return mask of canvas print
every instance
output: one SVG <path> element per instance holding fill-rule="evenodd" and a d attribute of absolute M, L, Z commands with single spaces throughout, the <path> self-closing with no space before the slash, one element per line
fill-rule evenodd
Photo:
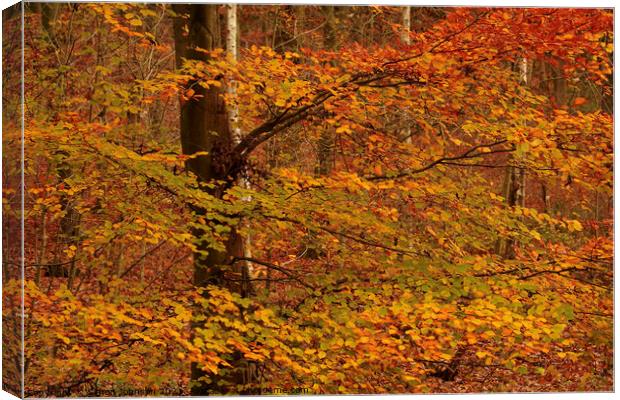
<path fill-rule="evenodd" d="M 3 390 L 21 397 L 124 397 L 253 394 L 268 395 L 613 391 L 613 10 L 593 8 L 510 8 L 383 6 L 25 2 L 3 10 L 3 190 Z"/>

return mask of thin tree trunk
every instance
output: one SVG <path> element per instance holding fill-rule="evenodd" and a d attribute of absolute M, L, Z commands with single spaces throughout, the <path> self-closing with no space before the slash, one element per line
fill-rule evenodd
<path fill-rule="evenodd" d="M 614 111 L 614 76 L 613 72 L 607 75 L 608 83 L 610 90 L 609 92 L 603 92 L 602 99 L 600 107 L 603 111 L 613 115 Z M 604 38 L 604 43 L 606 44 L 613 43 L 613 39 L 607 33 Z M 613 63 L 614 55 L 614 51 L 609 54 L 610 59 Z"/>
<path fill-rule="evenodd" d="M 402 12 L 402 23 L 401 40 L 405 45 L 409 46 L 411 43 L 410 33 L 411 29 L 411 6 L 404 6 Z M 404 139 L 405 143 L 412 144 L 411 131 L 411 126 L 407 121 L 404 133 Z"/>
<path fill-rule="evenodd" d="M 333 149 L 334 151 L 334 129 L 326 128 L 322 130 L 318 143 L 318 164 L 316 168 L 316 174 L 319 176 L 324 176 L 330 174 L 334 161 Z M 338 43 L 337 36 L 337 31 L 336 6 L 323 6 L 322 8 L 325 15 L 324 36 L 325 34 L 324 45 L 325 50 L 337 50 Z"/>
<path fill-rule="evenodd" d="M 520 168 L 517 173 L 519 184 L 518 196 L 516 200 L 517 204 L 522 207 L 525 207 L 526 190 L 526 172 L 525 168 Z M 529 82 L 528 73 L 529 75 L 528 61 L 525 57 L 520 60 L 520 80 L 522 85 L 527 86 Z"/>
<path fill-rule="evenodd" d="M 300 5 L 302 6 L 293 6 L 293 9 L 295 17 L 295 24 L 294 35 L 296 39 L 295 42 L 295 50 L 298 51 L 304 47 L 305 41 L 304 34 L 303 36 L 305 21 L 305 14 L 306 6 Z"/>
<path fill-rule="evenodd" d="M 512 208 L 516 206 L 525 207 L 525 189 L 526 177 L 525 168 L 511 165 L 507 167 L 504 183 L 504 196 L 508 206 Z M 500 238 L 496 245 L 496 253 L 505 258 L 514 258 L 514 239 L 508 239 Z M 521 84 L 528 85 L 528 60 L 522 57 L 519 61 L 519 76 Z M 519 162 L 512 157 L 509 157 L 512 162 Z"/>
<path fill-rule="evenodd" d="M 325 125 L 321 131 L 319 139 L 317 143 L 317 163 L 315 167 L 315 176 L 327 176 L 332 170 L 334 162 L 335 134 L 335 129 Z M 324 38 L 324 49 L 329 51 L 337 50 L 337 25 L 336 12 L 337 10 L 335 6 L 321 6 L 322 11 L 325 16 L 325 23 L 323 28 Z M 307 250 L 305 254 L 309 259 L 316 259 L 320 257 L 324 254 L 322 250 L 318 248 L 317 239 L 315 233 L 309 232 L 306 236 L 305 241 Z"/>
<path fill-rule="evenodd" d="M 409 35 L 411 27 L 411 6 L 404 6 L 402 10 L 402 23 L 403 29 L 401 32 L 401 40 L 404 44 L 409 45 L 411 44 L 410 35 Z"/>
<path fill-rule="evenodd" d="M 541 185 L 541 192 L 543 204 L 543 212 L 547 214 L 549 213 L 550 209 L 550 196 L 548 193 L 547 187 L 546 183 L 543 182 Z"/>
<path fill-rule="evenodd" d="M 231 130 L 233 146 L 240 143 L 243 135 L 239 123 L 239 110 L 237 102 L 237 96 L 236 83 L 231 77 L 228 82 L 227 91 L 230 99 L 230 103 L 228 107 L 228 117 Z M 227 7 L 227 31 L 226 42 L 227 52 L 235 63 L 238 57 L 237 42 L 238 31 L 237 14 L 237 4 L 229 4 Z M 246 297 L 252 293 L 252 286 L 250 280 L 252 273 L 252 264 L 248 261 L 243 261 L 241 264 L 242 296 Z M 238 244 L 241 255 L 245 258 L 252 258 L 251 245 L 251 238 L 249 232 L 244 236 L 237 235 Z M 245 189 L 250 189 L 250 184 L 246 168 L 244 168 L 237 180 L 237 185 Z M 248 196 L 242 199 L 248 202 L 252 199 Z M 248 228 L 247 220 L 243 222 L 244 227 Z"/>

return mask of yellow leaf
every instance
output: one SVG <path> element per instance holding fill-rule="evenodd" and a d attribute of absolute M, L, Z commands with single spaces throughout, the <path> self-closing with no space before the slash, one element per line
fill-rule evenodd
<path fill-rule="evenodd" d="M 574 231 L 578 231 L 578 232 L 583 230 L 583 226 L 582 225 L 579 221 L 575 220 L 571 220 L 566 222 L 568 230 L 572 232 Z"/>
<path fill-rule="evenodd" d="M 70 339 L 67 337 L 59 333 L 57 333 L 57 337 L 62 340 L 65 344 L 69 344 L 70 343 Z"/>
<path fill-rule="evenodd" d="M 352 131 L 348 125 L 344 125 L 342 126 L 341 126 L 336 129 L 336 133 L 352 133 Z"/>

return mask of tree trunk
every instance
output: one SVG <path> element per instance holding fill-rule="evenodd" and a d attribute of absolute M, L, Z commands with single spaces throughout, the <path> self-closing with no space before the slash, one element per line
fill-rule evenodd
<path fill-rule="evenodd" d="M 62 194 L 60 200 L 63 213 L 59 226 L 59 239 L 56 248 L 56 253 L 54 257 L 54 263 L 46 268 L 45 272 L 45 276 L 51 277 L 68 278 L 67 286 L 70 290 L 73 285 L 73 281 L 75 277 L 79 272 L 76 268 L 76 255 L 74 252 L 69 263 L 61 263 L 61 252 L 73 246 L 78 247 L 79 237 L 79 228 L 81 216 L 75 206 L 75 202 L 66 195 Z M 40 13 L 41 23 L 47 36 L 47 40 L 58 50 L 60 46 L 56 38 L 55 23 L 58 16 L 61 4 L 45 3 L 33 4 L 34 9 Z M 59 181 L 63 184 L 65 189 L 70 189 L 68 181 L 74 173 L 71 164 L 65 159 L 70 155 L 64 151 L 59 151 L 55 153 L 61 158 L 56 167 L 56 171 Z"/>
<path fill-rule="evenodd" d="M 409 35 L 411 27 L 411 6 L 404 6 L 402 12 L 402 24 L 403 28 L 401 32 L 401 40 L 403 44 L 410 45 L 411 43 L 410 37 Z"/>
<path fill-rule="evenodd" d="M 402 23 L 401 40 L 403 44 L 409 46 L 411 43 L 410 33 L 411 31 L 411 6 L 404 6 L 402 12 Z M 404 130 L 403 135 L 405 143 L 412 144 L 411 129 L 410 123 L 406 122 L 406 126 Z"/>
<path fill-rule="evenodd" d="M 331 172 L 334 163 L 335 131 L 331 126 L 325 125 L 321 131 L 317 144 L 317 163 L 315 166 L 315 176 L 327 176 Z M 330 51 L 337 50 L 337 21 L 336 17 L 337 7 L 333 6 L 322 6 L 321 9 L 325 16 L 324 35 L 324 49 Z M 324 251 L 320 248 L 315 234 L 310 232 L 306 235 L 305 242 L 306 249 L 304 250 L 307 257 L 311 259 L 318 259 L 324 255 Z"/>
<path fill-rule="evenodd" d="M 334 161 L 333 147 L 334 149 L 334 138 L 335 134 L 333 129 L 327 127 L 323 129 L 318 142 L 318 164 L 316 168 L 316 175 L 323 176 L 330 174 Z M 336 17 L 337 7 L 333 6 L 323 6 L 322 10 L 325 16 L 324 36 L 325 34 L 324 45 L 325 50 L 332 51 L 337 50 L 338 45 L 337 32 L 337 19 Z"/>
<path fill-rule="evenodd" d="M 295 50 L 298 51 L 305 46 L 304 29 L 305 21 L 306 17 L 305 14 L 306 6 L 294 6 L 293 10 L 295 18 L 295 22 L 294 37 L 296 38 L 295 43 Z"/>
<path fill-rule="evenodd" d="M 59 236 L 54 264 L 47 267 L 46 276 L 53 277 L 69 278 L 68 286 L 71 290 L 74 277 L 78 272 L 75 265 L 76 254 L 71 255 L 71 262 L 67 264 L 60 263 L 60 251 L 70 248 L 72 246 L 78 246 L 79 238 L 79 228 L 81 216 L 75 207 L 75 202 L 66 195 L 62 195 L 60 202 L 64 213 L 59 225 Z M 67 181 L 72 175 L 72 169 L 68 162 L 63 159 L 57 165 L 56 170 L 60 182 L 64 184 L 65 188 L 69 189 L 70 187 Z M 63 157 L 69 156 L 65 151 L 57 153 Z"/>
<path fill-rule="evenodd" d="M 197 177 L 199 183 L 226 178 L 227 162 L 225 158 L 231 148 L 232 140 L 229 123 L 229 118 L 224 101 L 222 89 L 212 86 L 207 89 L 191 81 L 186 84 L 195 91 L 195 96 L 191 99 L 181 103 L 180 128 L 182 150 L 184 155 L 193 155 L 198 152 L 207 152 L 207 154 L 196 156 L 186 161 L 186 168 Z M 173 4 L 173 9 L 178 16 L 187 16 L 188 31 L 184 30 L 185 21 L 180 18 L 174 20 L 174 30 L 177 68 L 182 66 L 183 58 L 204 61 L 208 61 L 209 56 L 204 52 L 194 50 L 198 48 L 211 50 L 221 47 L 218 9 L 218 5 L 186 4 Z M 237 235 L 233 231 L 228 238 L 225 251 L 212 249 L 204 239 L 206 232 L 204 228 L 195 228 L 192 232 L 195 239 L 197 248 L 194 254 L 194 284 L 197 288 L 212 285 L 228 288 L 245 296 L 243 284 L 234 284 L 224 276 L 224 266 L 230 264 L 233 257 L 243 254 Z M 233 367 L 227 373 L 228 384 L 232 387 L 227 387 L 204 371 L 194 362 L 191 367 L 191 395 L 204 395 L 216 393 L 234 392 L 236 384 L 246 384 L 246 372 L 240 367 L 243 362 L 241 355 L 235 354 L 229 362 Z M 224 189 L 219 186 L 214 189 L 204 189 L 218 198 L 222 197 Z M 205 209 L 195 206 L 191 208 L 197 217 L 205 215 Z"/>
<path fill-rule="evenodd" d="M 509 207 L 514 207 L 516 206 L 525 207 L 525 187 L 526 179 L 525 169 L 522 165 L 520 168 L 511 165 L 507 167 L 504 185 L 504 196 Z M 514 258 L 514 239 L 508 239 L 500 238 L 496 245 L 496 253 L 505 258 Z M 528 85 L 528 60 L 522 57 L 519 61 L 519 75 L 521 84 Z M 514 157 L 508 158 L 514 162 Z"/>
<path fill-rule="evenodd" d="M 228 117 L 231 130 L 233 146 L 239 144 L 243 136 L 239 123 L 239 109 L 237 103 L 237 97 L 236 82 L 231 78 L 228 83 L 227 90 L 231 100 L 231 103 L 228 108 Z M 237 13 L 237 4 L 229 4 L 227 7 L 227 26 L 226 45 L 227 51 L 232 60 L 236 61 L 238 56 L 237 43 L 238 32 Z M 250 278 L 252 273 L 252 264 L 246 260 L 241 263 L 242 294 L 244 297 L 252 294 L 252 286 L 250 282 Z M 239 254 L 245 258 L 252 258 L 251 245 L 251 238 L 248 232 L 245 236 L 239 235 L 236 237 Z M 244 189 L 249 189 L 250 185 L 247 168 L 243 168 L 240 175 L 237 180 L 237 184 Z M 242 198 L 245 201 L 251 201 L 250 196 Z M 247 227 L 247 222 L 244 222 L 244 226 Z"/>

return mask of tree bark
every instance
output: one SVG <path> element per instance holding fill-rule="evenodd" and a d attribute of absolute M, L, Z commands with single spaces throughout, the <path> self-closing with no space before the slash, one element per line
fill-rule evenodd
<path fill-rule="evenodd" d="M 321 176 L 328 175 L 332 169 L 334 161 L 334 156 L 333 152 L 335 131 L 330 128 L 323 129 L 318 142 L 318 164 L 316 168 L 316 175 Z M 324 36 L 325 34 L 324 45 L 325 50 L 333 51 L 337 49 L 338 45 L 337 30 L 337 22 L 336 14 L 338 10 L 336 6 L 323 6 L 322 10 L 325 15 Z"/>
<path fill-rule="evenodd" d="M 525 207 L 525 189 L 526 177 L 525 168 L 519 168 L 511 165 L 506 168 L 506 174 L 504 182 L 504 196 L 509 207 L 514 207 L 516 206 Z M 505 258 L 514 258 L 514 239 L 508 239 L 500 238 L 496 245 L 496 253 Z M 519 77 L 521 84 L 528 85 L 528 60 L 525 58 L 521 58 L 518 65 L 519 71 Z M 512 156 L 510 159 L 514 161 Z"/>
<path fill-rule="evenodd" d="M 410 37 L 409 35 L 411 27 L 411 6 L 404 6 L 402 12 L 402 23 L 403 29 L 401 32 L 401 40 L 403 44 L 410 45 L 411 43 Z"/>
<path fill-rule="evenodd" d="M 401 40 L 403 44 L 409 46 L 411 43 L 410 33 L 411 31 L 411 6 L 404 6 L 402 12 L 402 23 Z M 403 135 L 405 143 L 412 144 L 412 139 L 411 126 L 407 121 L 404 131 Z"/>
<path fill-rule="evenodd" d="M 226 178 L 227 162 L 233 140 L 230 130 L 229 119 L 223 96 L 223 89 L 212 86 L 206 89 L 192 80 L 186 84 L 186 89 L 193 88 L 195 95 L 192 99 L 181 102 L 180 119 L 180 130 L 182 150 L 184 155 L 194 155 L 199 152 L 208 152 L 186 160 L 186 169 L 196 176 L 199 184 Z M 221 47 L 218 6 L 202 4 L 173 4 L 173 9 L 178 17 L 174 22 L 174 31 L 177 68 L 182 67 L 183 58 L 208 62 L 209 54 L 195 49 L 212 50 Z M 225 251 L 213 249 L 204 238 L 207 232 L 204 228 L 195 228 L 192 232 L 197 248 L 194 254 L 194 283 L 195 287 L 220 286 L 244 295 L 244 285 L 227 280 L 225 276 L 225 266 L 230 264 L 233 258 L 243 254 L 238 238 L 233 228 L 228 238 Z M 247 371 L 243 368 L 243 358 L 235 353 L 230 361 L 232 368 L 226 372 L 228 386 L 203 371 L 200 365 L 193 363 L 191 367 L 191 395 L 202 395 L 235 392 L 237 384 L 246 384 Z M 218 186 L 213 189 L 202 188 L 220 199 L 224 193 L 224 187 Z M 207 210 L 196 206 L 191 209 L 197 217 L 204 216 Z M 187 29 L 185 31 L 185 20 L 180 16 L 187 16 Z"/>
<path fill-rule="evenodd" d="M 236 82 L 230 77 L 227 87 L 227 91 L 230 99 L 230 103 L 228 109 L 228 115 L 232 138 L 233 145 L 238 145 L 241 141 L 243 134 L 239 125 L 239 109 L 237 103 L 237 97 Z M 229 4 L 227 7 L 227 26 L 226 45 L 227 51 L 233 61 L 236 61 L 238 57 L 237 42 L 238 33 L 237 12 L 237 4 Z M 250 280 L 253 266 L 248 260 L 240 262 L 242 285 L 241 292 L 244 297 L 252 294 L 253 290 Z M 252 258 L 251 245 L 251 238 L 248 232 L 245 236 L 239 234 L 236 238 L 240 255 L 247 259 Z M 249 189 L 250 185 L 247 168 L 243 168 L 240 175 L 237 180 L 237 185 L 245 189 Z M 243 197 L 243 201 L 251 201 L 251 197 Z M 244 221 L 244 227 L 248 227 L 247 221 Z"/>

